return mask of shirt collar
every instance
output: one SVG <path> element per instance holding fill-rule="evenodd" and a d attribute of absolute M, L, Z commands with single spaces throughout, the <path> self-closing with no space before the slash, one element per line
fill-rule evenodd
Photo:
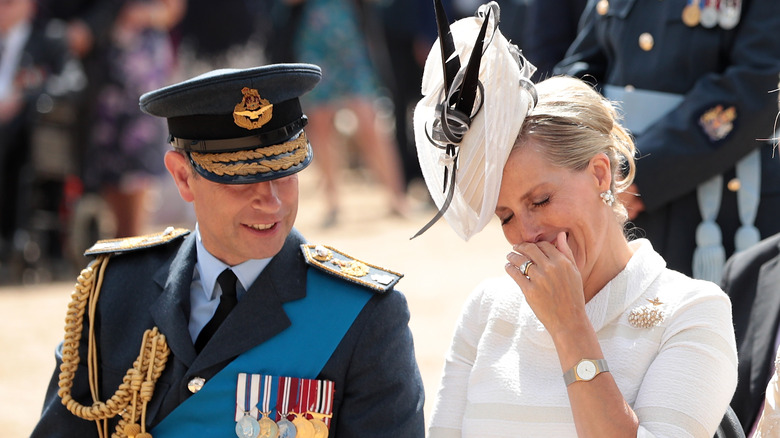
<path fill-rule="evenodd" d="M 211 300 L 215 298 L 214 294 L 216 281 L 221 272 L 228 268 L 232 269 L 238 279 L 237 295 L 239 300 L 245 292 L 256 280 L 271 260 L 271 258 L 261 259 L 251 259 L 234 266 L 229 266 L 215 257 L 207 250 L 203 244 L 198 225 L 196 222 L 195 230 L 196 238 L 197 266 L 200 276 L 200 281 L 207 299 Z"/>

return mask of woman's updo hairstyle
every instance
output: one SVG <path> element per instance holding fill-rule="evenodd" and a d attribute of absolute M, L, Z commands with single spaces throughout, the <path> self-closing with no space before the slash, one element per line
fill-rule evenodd
<path fill-rule="evenodd" d="M 538 102 L 525 119 L 516 143 L 516 148 L 532 141 L 541 148 L 542 152 L 552 165 L 577 171 L 586 169 L 591 158 L 602 152 L 609 158 L 612 171 L 611 191 L 616 194 L 625 190 L 633 181 L 635 173 L 635 146 L 632 138 L 619 122 L 620 117 L 614 105 L 582 80 L 570 77 L 555 76 L 536 84 Z M 624 206 L 616 200 L 612 207 L 622 222 L 627 221 L 627 213 Z"/>

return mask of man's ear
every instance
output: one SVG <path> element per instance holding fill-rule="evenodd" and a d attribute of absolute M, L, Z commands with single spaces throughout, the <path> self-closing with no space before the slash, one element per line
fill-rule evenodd
<path fill-rule="evenodd" d="M 187 202 L 192 202 L 195 198 L 191 186 L 191 182 L 195 175 L 186 156 L 178 151 L 171 150 L 166 152 L 164 159 L 165 166 L 172 177 L 178 189 L 181 198 Z"/>
<path fill-rule="evenodd" d="M 610 189 L 612 180 L 611 162 L 605 153 L 599 153 L 592 157 L 589 163 L 589 168 L 595 179 L 600 191 L 605 191 Z"/>

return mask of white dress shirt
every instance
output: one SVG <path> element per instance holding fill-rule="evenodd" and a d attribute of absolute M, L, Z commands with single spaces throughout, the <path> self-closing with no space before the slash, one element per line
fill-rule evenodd
<path fill-rule="evenodd" d="M 190 316 L 188 329 L 194 343 L 202 329 L 213 316 L 219 303 L 222 291 L 216 281 L 221 272 L 229 267 L 235 273 L 238 280 L 236 287 L 237 299 L 240 301 L 247 290 L 255 282 L 272 258 L 262 259 L 251 259 L 235 266 L 229 266 L 215 257 L 204 247 L 197 223 L 195 229 L 196 240 L 197 261 L 190 292 Z"/>

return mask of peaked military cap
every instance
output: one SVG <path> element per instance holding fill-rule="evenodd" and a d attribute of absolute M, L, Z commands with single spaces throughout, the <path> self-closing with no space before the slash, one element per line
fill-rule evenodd
<path fill-rule="evenodd" d="M 139 98 L 142 112 L 167 119 L 170 135 L 169 140 L 175 148 L 185 151 L 197 172 L 210 181 L 227 184 L 244 184 L 272 180 L 296 173 L 308 166 L 312 159 L 311 146 L 303 129 L 307 122 L 298 98 L 313 89 L 322 76 L 319 66 L 308 64 L 274 64 L 247 69 L 220 69 L 144 94 Z"/>

